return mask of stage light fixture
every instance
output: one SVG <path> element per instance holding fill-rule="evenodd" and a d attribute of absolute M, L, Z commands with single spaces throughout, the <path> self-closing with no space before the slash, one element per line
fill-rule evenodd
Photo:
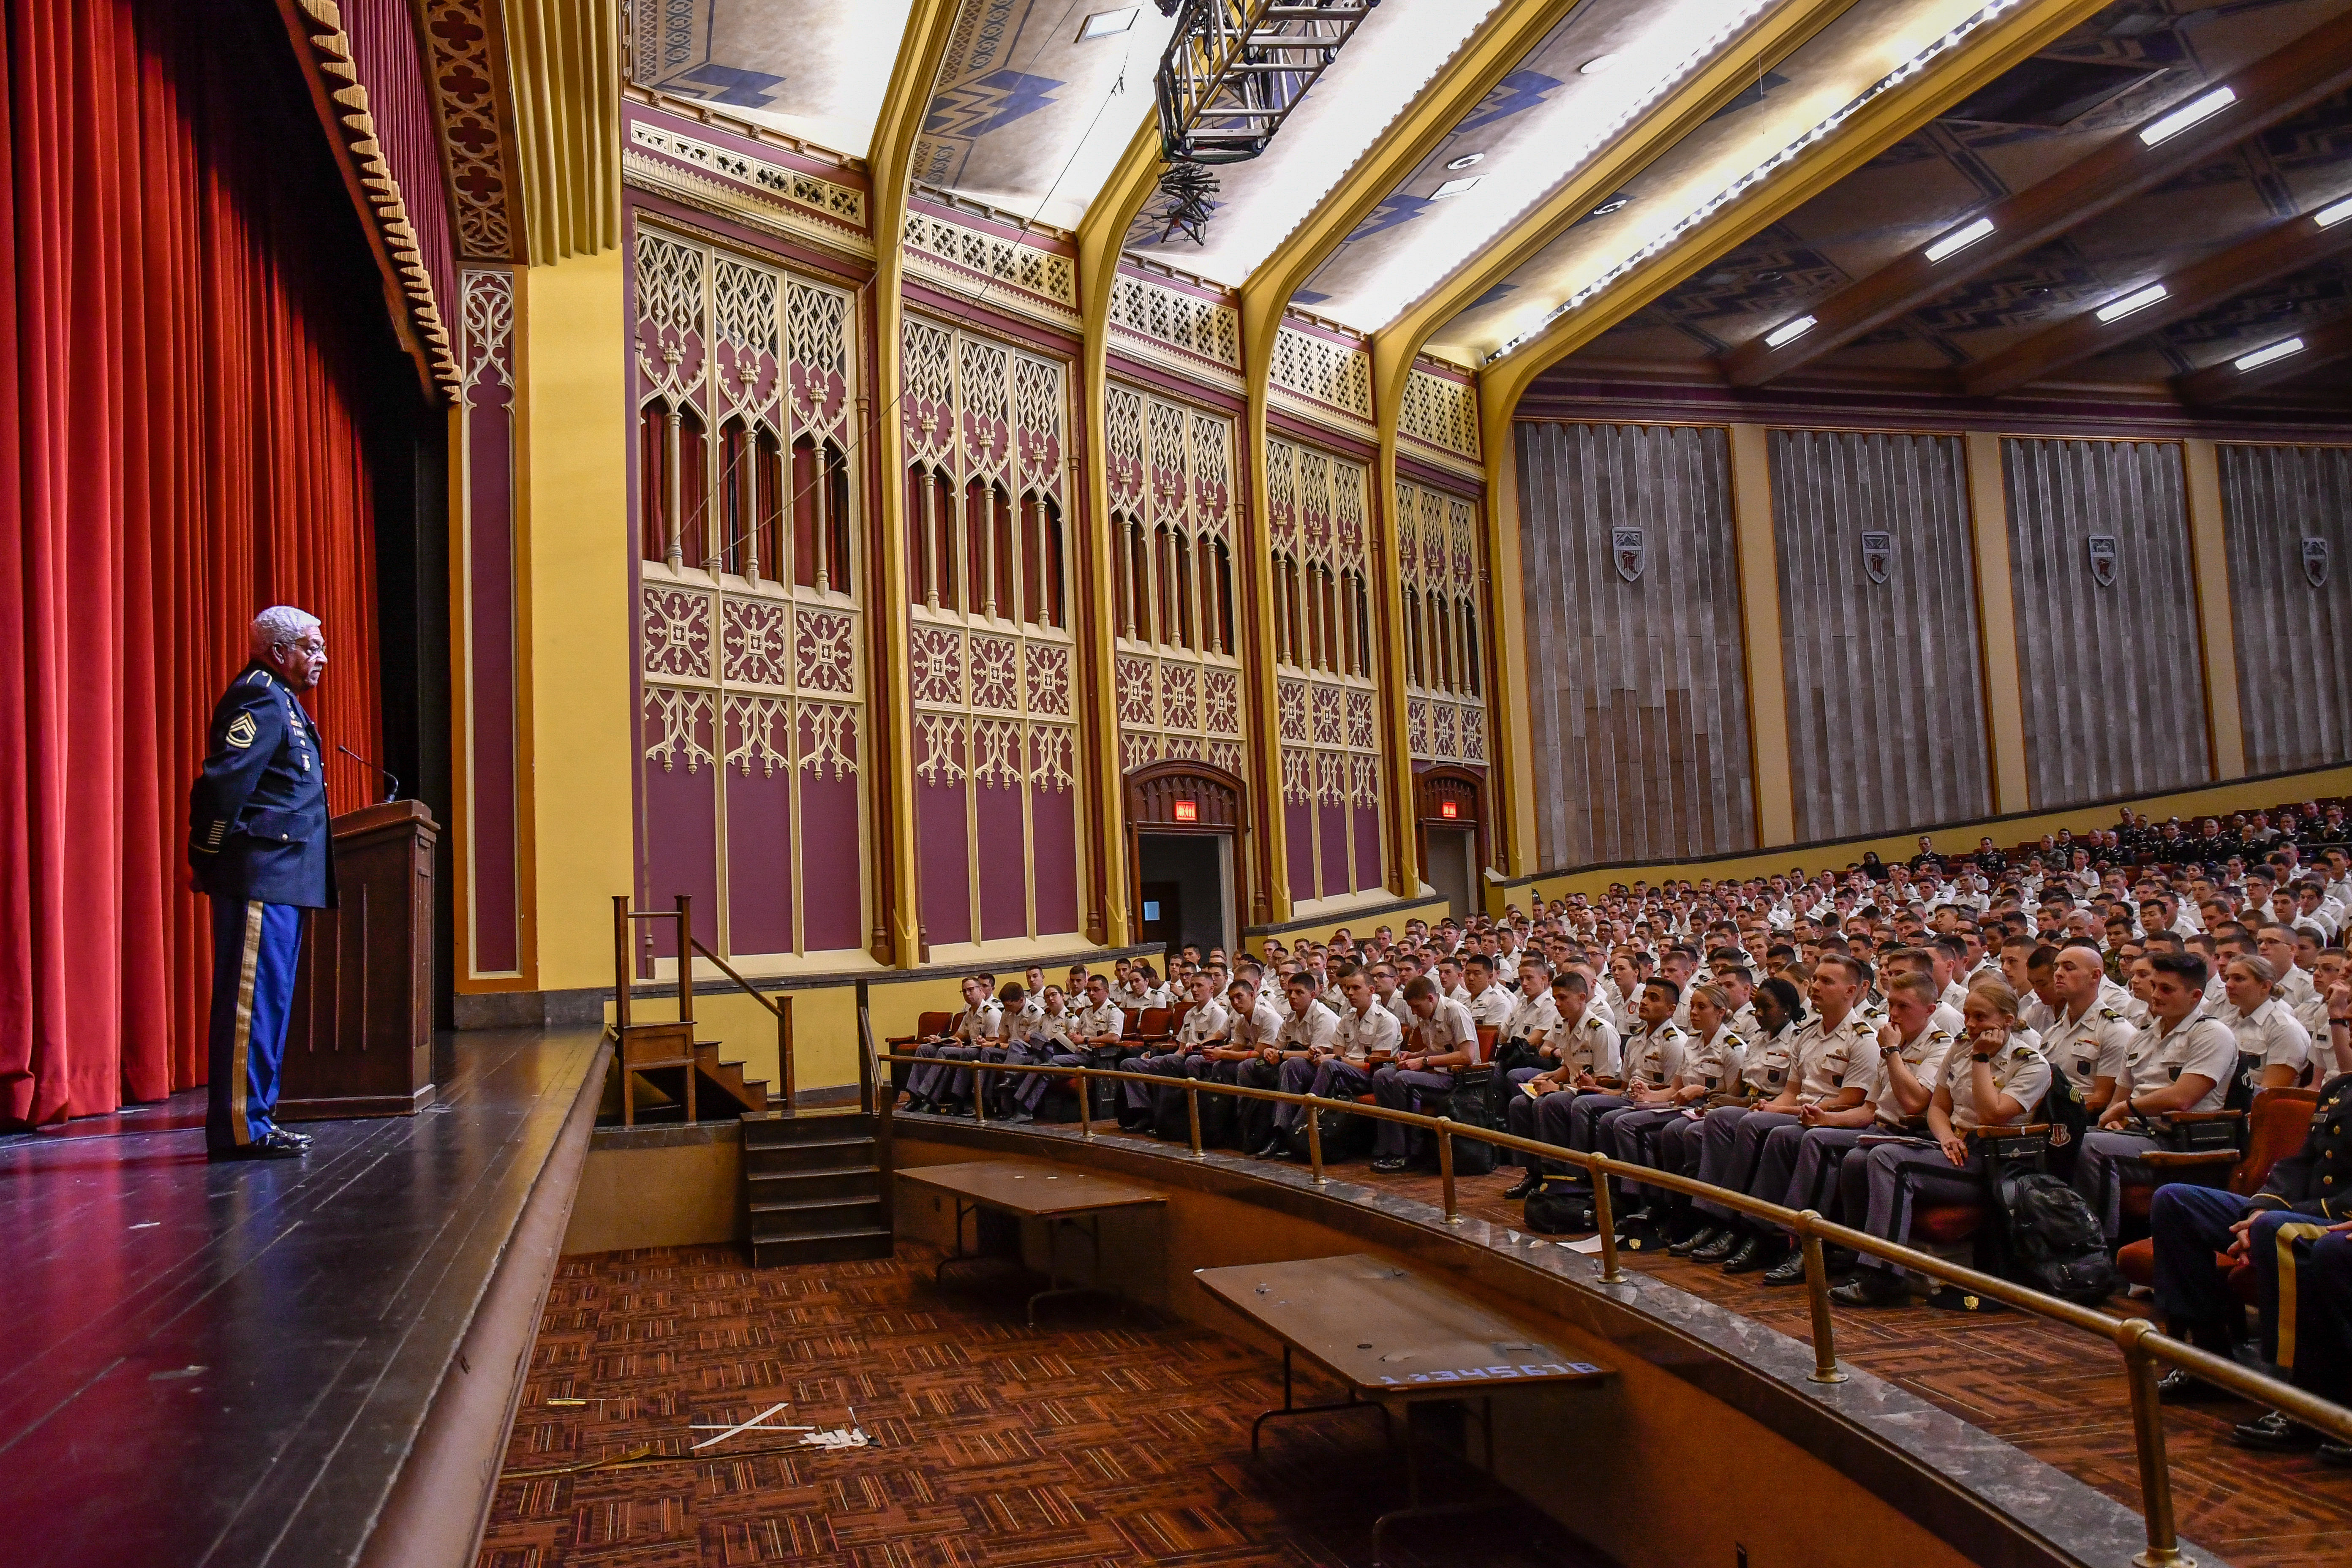
<path fill-rule="evenodd" d="M 1767 334 L 1764 341 L 1769 348 L 1777 349 L 1806 334 L 1817 325 L 1817 317 L 1808 314 L 1784 323 Z"/>
<path fill-rule="evenodd" d="M 1088 16 L 1084 21 L 1077 41 L 1086 42 L 1130 31 L 1139 12 L 1139 6 L 1130 6 L 1120 10 L 1100 12 Z"/>
<path fill-rule="evenodd" d="M 1620 63 L 1621 56 L 1612 53 L 1597 56 L 1579 67 L 1580 74 L 1591 76 L 1605 73 Z"/>
<path fill-rule="evenodd" d="M 2352 216 L 2352 199 L 2347 199 L 2322 209 L 2315 216 L 2315 225 L 2322 229 L 2332 228 Z"/>
<path fill-rule="evenodd" d="M 2099 323 L 2109 324 L 2151 306 L 2168 297 L 2168 290 L 2162 283 L 2152 284 L 2120 298 L 2098 309 L 2095 313 Z"/>
<path fill-rule="evenodd" d="M 1447 163 L 1444 166 L 1447 171 L 1458 171 L 1469 168 L 1484 161 L 1486 155 L 1482 153 L 1472 153 L 1456 158 Z"/>
<path fill-rule="evenodd" d="M 2139 135 L 2144 143 L 2152 147 L 2165 142 L 2228 108 L 2237 100 L 2234 90 L 2227 86 L 2211 90 L 2150 123 L 2140 131 Z"/>
<path fill-rule="evenodd" d="M 1924 257 L 1930 264 L 1937 263 L 1977 243 L 1993 232 L 1994 225 L 1990 217 L 1979 217 L 1972 222 L 1946 235 L 1927 247 Z"/>
<path fill-rule="evenodd" d="M 1483 176 L 1473 176 L 1447 181 L 1433 193 L 1431 200 L 1443 199 L 1465 194 L 1481 183 Z"/>
<path fill-rule="evenodd" d="M 2242 374 L 2303 352 L 2305 346 L 2304 340 L 2297 335 L 2235 359 L 2231 367 Z"/>

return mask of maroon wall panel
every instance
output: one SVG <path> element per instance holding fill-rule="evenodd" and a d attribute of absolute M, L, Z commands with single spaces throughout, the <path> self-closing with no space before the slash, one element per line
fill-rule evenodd
<path fill-rule="evenodd" d="M 645 908 L 667 909 L 679 893 L 693 897 L 705 926 L 701 940 L 716 948 L 718 903 L 716 738 L 711 720 L 715 696 L 689 692 L 676 733 L 656 702 L 656 693 L 649 689 L 645 697 L 643 744 L 649 755 L 644 773 L 646 858 Z M 658 956 L 675 957 L 678 949 L 672 922 L 653 921 L 654 951 Z M 666 756 L 653 754 L 667 741 Z"/>
<path fill-rule="evenodd" d="M 1357 891 L 1369 890 L 1382 885 L 1385 875 L 1380 829 L 1380 815 L 1376 806 L 1356 806 L 1349 811 L 1353 826 Z"/>
<path fill-rule="evenodd" d="M 1008 784 L 978 783 L 975 787 L 975 839 L 979 853 L 982 934 L 983 941 L 1026 937 L 1028 930 L 1026 873 L 1022 787 L 1017 773 Z"/>
<path fill-rule="evenodd" d="M 775 713 L 763 746 L 753 746 L 747 768 L 741 763 L 721 769 L 727 795 L 729 928 L 725 951 L 736 954 L 785 953 L 793 950 L 792 852 L 794 838 L 785 715 Z M 748 738 L 741 732 L 753 712 L 753 703 L 730 698 L 726 717 L 727 750 L 722 755 L 739 755 Z"/>
<path fill-rule="evenodd" d="M 838 763 L 822 759 L 801 770 L 801 829 L 798 846 L 801 858 L 803 938 L 810 952 L 861 948 L 866 935 L 863 908 L 856 727 L 844 723 L 837 742 L 843 755 Z M 805 759 L 817 751 L 814 720 L 804 709 L 796 754 Z"/>
<path fill-rule="evenodd" d="M 1312 803 L 1286 802 L 1285 807 L 1286 854 L 1291 897 L 1296 900 L 1315 897 L 1313 840 L 1315 808 Z"/>
<path fill-rule="evenodd" d="M 970 853 L 964 777 L 967 753 L 960 722 L 946 750 L 958 783 L 928 783 L 918 777 L 915 789 L 919 897 L 922 924 L 929 942 L 936 944 L 972 941 L 971 909 Z"/>
<path fill-rule="evenodd" d="M 474 271 L 464 277 L 464 391 L 468 531 L 466 550 L 468 682 L 471 729 L 469 839 L 474 970 L 494 973 L 520 968 L 515 656 L 512 279 L 505 272 Z"/>

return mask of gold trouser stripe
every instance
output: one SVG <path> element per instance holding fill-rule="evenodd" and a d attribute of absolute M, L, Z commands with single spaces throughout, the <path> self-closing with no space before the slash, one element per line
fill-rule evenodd
<path fill-rule="evenodd" d="M 2286 1223 L 2276 1228 L 2278 1307 L 2277 1311 L 2277 1364 L 2291 1373 L 2294 1365 L 2297 1294 L 2294 1245 L 2299 1239 L 2315 1239 L 2327 1234 L 2327 1226 L 2306 1223 Z"/>
<path fill-rule="evenodd" d="M 247 900 L 247 920 L 236 1007 L 231 1065 L 230 1115 L 233 1141 L 241 1147 L 253 1142 L 247 1115 L 249 1050 L 259 949 L 264 927 L 265 905 L 260 900 Z"/>

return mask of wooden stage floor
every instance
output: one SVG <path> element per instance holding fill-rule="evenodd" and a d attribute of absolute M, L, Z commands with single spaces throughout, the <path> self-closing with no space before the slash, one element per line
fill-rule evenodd
<path fill-rule="evenodd" d="M 438 1102 L 420 1116 L 306 1124 L 318 1144 L 306 1161 L 208 1164 L 198 1094 L 140 1111 L 0 1140 L 0 1560 L 12 1567 L 340 1568 L 357 1560 L 534 1192 L 600 1048 L 597 1030 L 479 1033 L 464 1037 Z"/>

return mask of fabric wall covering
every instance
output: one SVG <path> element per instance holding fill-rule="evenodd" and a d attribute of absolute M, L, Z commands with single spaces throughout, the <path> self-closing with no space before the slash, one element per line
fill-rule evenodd
<path fill-rule="evenodd" d="M 313 704 L 327 742 L 377 755 L 378 716 L 372 510 L 364 429 L 391 377 L 415 374 L 392 355 L 382 293 L 278 18 L 268 0 L 7 0 L 0 235 L 0 1124 L 21 1126 L 110 1110 L 202 1082 L 209 961 L 203 900 L 184 888 L 184 799 L 214 698 L 245 659 L 244 627 L 259 606 L 294 602 L 323 616 L 333 665 Z M 340 811 L 373 799 L 358 765 L 330 755 L 331 802 Z"/>

